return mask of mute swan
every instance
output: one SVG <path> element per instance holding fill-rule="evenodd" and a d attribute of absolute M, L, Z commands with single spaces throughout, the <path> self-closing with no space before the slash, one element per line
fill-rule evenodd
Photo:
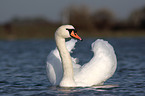
<path fill-rule="evenodd" d="M 113 75 L 116 69 L 117 65 L 116 55 L 115 55 L 113 47 L 106 41 L 99 39 L 92 43 L 92 50 L 94 53 L 94 55 L 92 59 L 87 63 L 82 66 L 78 64 L 76 59 L 71 57 L 69 53 L 74 47 L 77 40 L 72 39 L 69 41 L 65 43 L 65 38 L 75 38 L 79 40 L 83 40 L 77 35 L 75 28 L 71 25 L 62 25 L 56 30 L 55 35 L 55 39 L 57 48 L 56 48 L 50 52 L 47 58 L 47 67 L 46 65 L 47 75 L 49 80 L 52 85 L 58 85 L 62 87 L 84 87 L 96 85 L 101 85 L 108 79 Z"/>

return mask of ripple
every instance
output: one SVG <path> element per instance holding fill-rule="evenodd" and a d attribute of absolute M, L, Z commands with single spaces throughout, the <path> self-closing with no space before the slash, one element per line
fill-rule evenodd
<path fill-rule="evenodd" d="M 66 95 L 67 96 L 93 96 L 97 95 L 102 96 L 124 96 L 133 95 L 144 96 L 145 84 L 144 79 L 145 81 L 145 65 L 144 67 L 145 61 L 145 48 L 145 44 L 141 44 L 145 42 L 145 39 L 141 38 L 135 39 L 125 38 L 121 39 L 113 38 L 107 40 L 113 45 L 117 55 L 118 61 L 118 66 L 116 71 L 113 77 L 106 81 L 104 86 L 96 86 L 84 88 L 63 88 L 55 86 L 51 86 L 46 76 L 45 65 L 46 58 L 49 52 L 54 48 L 55 48 L 55 44 L 53 40 L 28 40 L 6 41 L 0 41 L 0 44 L 4 45 L 0 47 L 0 66 L 1 64 L 0 71 L 0 96 L 49 96 L 47 95 L 54 96 L 58 95 L 62 96 Z M 79 58 L 80 63 L 82 64 L 88 61 L 93 55 L 90 50 L 90 46 L 94 39 L 87 39 L 83 41 L 85 43 L 80 43 L 80 42 L 76 45 L 76 49 L 72 55 Z M 120 85 L 115 87 L 111 86 L 113 84 L 118 85 Z"/>

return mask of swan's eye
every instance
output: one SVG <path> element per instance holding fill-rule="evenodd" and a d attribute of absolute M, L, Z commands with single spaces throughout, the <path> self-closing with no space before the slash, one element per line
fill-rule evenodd
<path fill-rule="evenodd" d="M 76 33 L 78 32 L 74 29 L 68 29 L 66 27 L 66 30 L 68 30 L 71 35 L 72 30 L 75 34 Z"/>
<path fill-rule="evenodd" d="M 74 29 L 65 29 L 68 30 L 71 37 L 77 39 L 81 40 L 82 42 L 82 39 L 77 35 L 77 31 Z"/>

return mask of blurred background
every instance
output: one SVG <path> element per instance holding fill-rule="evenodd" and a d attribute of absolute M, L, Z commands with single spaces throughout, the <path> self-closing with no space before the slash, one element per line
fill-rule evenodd
<path fill-rule="evenodd" d="M 0 96 L 97 96 L 144 96 L 145 84 L 145 28 L 145 0 L 0 0 Z M 54 39 L 54 33 L 58 27 L 63 24 L 72 24 L 78 31 L 78 35 L 83 38 L 84 38 L 83 42 L 77 42 L 74 52 L 70 55 L 79 59 L 79 64 L 83 65 L 89 61 L 93 56 L 90 45 L 98 38 L 102 38 L 108 41 L 113 47 L 115 51 L 117 58 L 117 69 L 113 77 L 106 81 L 104 85 L 119 85 L 118 87 L 110 88 L 104 88 L 100 89 L 96 88 L 74 88 L 67 90 L 60 87 L 52 86 L 47 78 L 46 71 L 46 60 L 49 53 L 56 47 Z"/>
<path fill-rule="evenodd" d="M 54 33 L 57 27 L 63 24 L 70 24 L 74 25 L 77 30 L 78 30 L 80 35 L 82 35 L 82 37 L 128 37 L 145 36 L 145 0 L 122 0 L 118 1 L 114 0 L 82 0 L 84 1 L 78 0 L 60 0 L 62 1 L 56 0 L 5 0 L 1 0 L 0 3 L 0 39 L 23 39 L 30 38 L 28 39 L 35 38 L 53 38 Z"/>

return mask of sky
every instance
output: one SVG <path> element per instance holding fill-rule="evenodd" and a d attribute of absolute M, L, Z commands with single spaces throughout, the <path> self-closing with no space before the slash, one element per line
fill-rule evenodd
<path fill-rule="evenodd" d="M 141 7 L 145 6 L 145 0 L 0 0 L 0 23 L 4 23 L 11 20 L 12 19 L 18 17 L 22 18 L 29 17 L 33 18 L 34 17 L 42 17 L 52 21 L 60 21 L 61 19 L 61 13 L 64 9 L 70 7 L 68 6 L 74 5 L 78 6 L 85 5 L 89 8 L 89 10 L 93 12 L 94 11 L 104 8 L 106 8 L 110 10 L 114 13 L 116 17 L 120 19 L 124 19 L 128 17 L 131 12 L 136 9 L 143 8 Z"/>

